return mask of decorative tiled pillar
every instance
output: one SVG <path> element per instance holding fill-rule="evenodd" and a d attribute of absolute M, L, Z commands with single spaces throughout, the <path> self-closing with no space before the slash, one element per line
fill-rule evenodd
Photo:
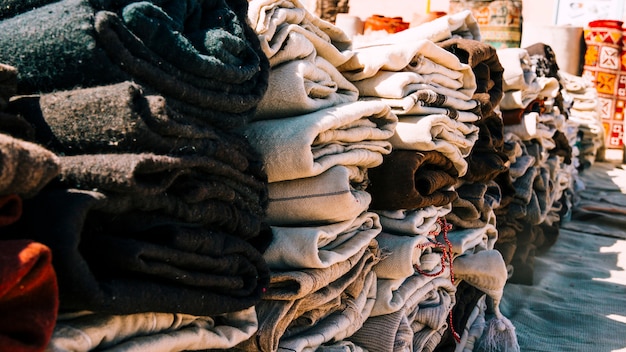
<path fill-rule="evenodd" d="M 600 109 L 599 114 L 606 133 L 605 138 L 605 149 L 622 149 L 623 145 L 624 117 L 624 107 L 626 103 L 626 66 L 624 62 L 626 58 L 626 50 L 623 50 L 624 43 L 623 38 L 623 22 L 615 20 L 598 20 L 590 22 L 584 30 L 584 37 L 587 46 L 582 76 L 594 85 L 598 94 Z"/>

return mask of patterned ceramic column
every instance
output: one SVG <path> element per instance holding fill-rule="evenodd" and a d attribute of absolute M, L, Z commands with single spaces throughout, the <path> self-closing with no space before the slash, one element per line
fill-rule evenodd
<path fill-rule="evenodd" d="M 626 53 L 623 49 L 623 22 L 615 20 L 598 20 L 590 22 L 584 30 L 584 37 L 587 46 L 582 74 L 583 78 L 594 85 L 598 94 L 600 109 L 599 114 L 605 130 L 605 148 L 610 149 L 621 149 L 623 145 L 624 115 L 624 107 L 626 100 L 626 67 L 624 63 Z"/>

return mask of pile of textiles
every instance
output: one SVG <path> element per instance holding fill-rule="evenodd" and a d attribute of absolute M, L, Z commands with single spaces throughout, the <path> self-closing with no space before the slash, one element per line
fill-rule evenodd
<path fill-rule="evenodd" d="M 77 0 L 31 0 L 0 9 L 0 25 L 6 32 L 0 44 L 0 130 L 3 178 L 0 186 L 3 215 L 0 258 L 0 313 L 0 342 L 19 351 L 298 351 L 519 351 L 515 328 L 499 309 L 506 282 L 531 282 L 533 253 L 549 248 L 570 208 L 576 168 L 580 124 L 568 121 L 570 104 L 556 66 L 547 46 L 499 50 L 482 40 L 477 21 L 469 10 L 441 17 L 396 33 L 355 40 L 296 0 L 147 1 Z"/>
<path fill-rule="evenodd" d="M 498 49 L 498 55 L 504 68 L 504 96 L 498 107 L 503 115 L 506 149 L 510 162 L 509 176 L 515 191 L 511 197 L 503 198 L 496 213 L 500 236 L 495 246 L 502 252 L 511 273 L 509 282 L 531 285 L 533 281 L 534 257 L 552 247 L 558 236 L 561 219 L 572 207 L 572 192 L 576 178 L 576 156 L 572 148 L 577 136 L 577 127 L 569 123 L 563 97 L 558 67 L 552 50 L 546 44 L 538 43 L 525 48 Z"/>
<path fill-rule="evenodd" d="M 31 6 L 3 5 L 0 60 L 15 70 L 3 72 L 2 131 L 21 141 L 7 141 L 3 169 L 16 175 L 6 175 L 6 196 L 24 197 L 15 221 L 7 220 L 2 240 L 23 241 L 7 247 L 6 262 L 15 266 L 15 279 L 22 279 L 34 297 L 47 290 L 49 299 L 40 301 L 41 327 L 32 325 L 34 341 L 52 351 L 85 351 L 100 349 L 167 351 L 229 348 L 252 336 L 258 326 L 256 305 L 269 285 L 270 271 L 262 255 L 272 237 L 264 222 L 268 201 L 267 179 L 258 154 L 237 130 L 250 121 L 268 86 L 269 62 L 248 22 L 246 0 L 167 2 L 61 0 L 35 3 Z M 22 309 L 29 296 L 11 309 L 25 311 L 10 318 L 30 318 L 36 305 Z M 21 244 L 30 257 L 20 265 L 10 260 Z M 28 269 L 43 280 L 29 285 Z M 6 285 L 7 303 L 13 302 L 11 286 Z M 7 197 L 6 209 L 18 204 Z M 3 320 L 3 331 L 14 335 Z M 29 180 L 31 184 L 21 185 L 19 180 Z"/>

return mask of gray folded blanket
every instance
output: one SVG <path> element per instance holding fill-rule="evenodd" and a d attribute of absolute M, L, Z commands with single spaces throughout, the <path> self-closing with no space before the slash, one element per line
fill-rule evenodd
<path fill-rule="evenodd" d="M 138 2 L 106 0 L 62 0 L 23 13 L 0 22 L 0 61 L 15 66 L 19 70 L 18 92 L 25 94 L 103 85 L 133 80 L 160 94 L 176 100 L 182 105 L 222 112 L 226 119 L 230 113 L 251 115 L 266 90 L 270 64 L 262 53 L 258 39 L 246 22 L 247 4 L 246 0 L 212 1 L 146 1 Z"/>
<path fill-rule="evenodd" d="M 170 108 L 168 99 L 158 95 L 147 95 L 142 87 L 134 83 L 127 81 L 112 85 L 62 91 L 37 95 L 14 97 L 6 111 L 21 116 L 36 128 L 37 142 L 56 152 L 70 155 L 94 153 L 151 152 L 165 154 L 200 154 L 214 157 L 230 164 L 241 170 L 247 168 L 251 148 L 242 137 L 234 133 L 216 128 L 180 114 Z"/>

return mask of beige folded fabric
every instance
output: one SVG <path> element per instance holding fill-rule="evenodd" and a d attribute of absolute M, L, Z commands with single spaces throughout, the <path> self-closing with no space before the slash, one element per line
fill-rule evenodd
<path fill-rule="evenodd" d="M 350 82 L 331 64 L 324 58 L 318 56 L 304 59 L 292 60 L 284 63 L 271 69 L 267 91 L 259 103 L 253 120 L 280 118 L 299 115 L 319 110 L 344 103 L 357 101 L 359 94 L 358 89 Z"/>
<path fill-rule="evenodd" d="M 501 110 L 524 109 L 530 105 L 535 100 L 539 98 L 554 98 L 558 95 L 560 87 L 558 80 L 553 77 L 537 77 L 534 81 L 530 82 L 524 89 L 516 90 L 512 90 L 504 92 L 503 97 L 499 105 Z"/>
<path fill-rule="evenodd" d="M 493 249 L 498 236 L 498 232 L 495 226 L 495 218 L 492 219 L 493 223 L 489 223 L 482 228 L 466 229 L 454 229 L 446 233 L 452 248 L 452 253 L 453 259 L 460 255 Z M 441 233 L 437 238 L 439 242 L 446 243 Z"/>
<path fill-rule="evenodd" d="M 323 57 L 335 66 L 342 64 L 351 56 L 350 52 L 345 50 L 350 46 L 351 40 L 343 30 L 329 22 L 322 19 L 312 14 L 297 0 L 250 0 L 248 4 L 248 18 L 251 26 L 258 36 L 261 42 L 261 48 L 269 59 L 271 67 L 277 64 L 273 59 L 274 55 L 292 44 L 301 44 L 303 41 L 291 42 L 290 33 L 295 32 L 307 38 L 319 56 Z M 296 48 L 291 50 L 300 50 Z"/>
<path fill-rule="evenodd" d="M 416 116 L 400 116 L 394 135 L 389 139 L 394 149 L 429 151 L 433 150 L 438 151 L 451 160 L 454 164 L 459 173 L 459 177 L 465 175 L 468 167 L 467 162 L 464 158 L 468 156 L 474 144 L 478 138 L 478 127 L 472 124 L 455 121 L 444 115 L 438 115 Z"/>
<path fill-rule="evenodd" d="M 300 179 L 268 183 L 269 201 L 266 214 L 266 220 L 268 224 L 276 226 L 301 226 L 324 225 L 346 221 L 352 221 L 369 208 L 371 201 L 371 195 L 364 190 L 364 186 L 360 186 L 366 181 L 366 169 L 350 166 L 337 165 L 319 175 Z"/>
<path fill-rule="evenodd" d="M 252 336 L 257 329 L 258 323 L 255 308 L 251 307 L 246 310 L 224 314 L 216 317 L 205 317 L 174 313 L 155 313 L 151 312 L 126 315 L 109 315 L 90 313 L 67 319 L 59 319 L 45 352 L 85 352 L 95 350 L 101 351 L 134 352 L 150 351 L 155 352 L 165 352 L 189 350 L 220 349 L 231 348 Z"/>
<path fill-rule="evenodd" d="M 381 102 L 356 101 L 285 119 L 256 121 L 248 124 L 243 132 L 253 148 L 260 153 L 268 178 L 268 182 L 274 182 L 316 176 L 336 165 L 344 165 L 371 168 L 382 164 L 382 156 L 391 153 L 391 145 L 388 140 L 394 133 L 398 120 L 397 116 L 392 113 L 389 106 Z"/>
<path fill-rule="evenodd" d="M 460 335 L 460 341 L 453 352 L 473 352 L 476 341 L 481 337 L 484 330 L 485 322 L 485 314 L 487 307 L 485 301 L 485 296 L 482 296 L 475 305 L 467 321 L 462 333 Z"/>
<path fill-rule="evenodd" d="M 428 206 L 423 208 L 408 210 L 404 209 L 394 210 L 382 210 L 384 211 L 373 210 L 379 214 L 381 224 L 385 232 L 408 235 L 427 235 L 436 228 L 437 219 L 445 216 L 450 213 L 452 202 L 444 206 Z"/>
<path fill-rule="evenodd" d="M 390 35 L 372 41 L 355 43 L 354 46 L 380 45 L 402 43 L 425 39 L 437 42 L 454 37 L 459 37 L 481 41 L 480 29 L 476 19 L 470 10 L 465 10 L 454 14 L 450 14 Z"/>
<path fill-rule="evenodd" d="M 503 91 L 505 92 L 513 90 L 523 90 L 528 89 L 529 85 L 536 81 L 537 75 L 533 68 L 529 53 L 525 48 L 503 48 L 496 51 L 499 60 L 504 69 L 503 76 Z"/>
<path fill-rule="evenodd" d="M 347 259 L 369 244 L 382 230 L 378 215 L 372 212 L 364 212 L 355 219 L 319 226 L 304 227 L 298 226 L 290 227 L 272 226 L 273 237 L 270 244 L 262 255 L 271 269 L 278 270 L 286 270 L 302 268 L 325 268 Z"/>
<path fill-rule="evenodd" d="M 366 273 L 364 282 L 360 285 L 348 288 L 344 291 L 345 297 L 342 302 L 343 306 L 341 310 L 336 311 L 319 321 L 304 332 L 299 333 L 292 337 L 283 338 L 279 343 L 278 350 L 293 351 L 320 351 L 319 347 L 323 344 L 325 345 L 341 341 L 350 336 L 359 329 L 370 315 L 372 309 L 376 298 L 376 274 L 370 271 Z M 345 350 L 343 345 L 340 350 Z M 328 351 L 337 351 L 333 350 L 325 349 Z"/>
<path fill-rule="evenodd" d="M 433 252 L 432 240 L 431 237 L 423 235 L 411 236 L 390 234 L 382 231 L 376 238 L 383 255 L 380 262 L 372 269 L 376 272 L 378 279 L 405 279 L 417 273 L 417 268 L 425 272 L 431 272 L 436 267 L 441 264 L 442 254 Z"/>
<path fill-rule="evenodd" d="M 408 304 L 413 304 L 417 301 L 426 297 L 429 292 L 440 287 L 446 287 L 450 292 L 455 292 L 456 290 L 450 279 L 450 272 L 447 266 L 444 271 L 440 275 L 436 277 L 421 275 L 417 274 L 404 279 L 389 280 L 387 279 L 379 279 L 377 283 L 377 291 L 376 300 L 370 316 L 378 316 L 406 309 Z"/>
<path fill-rule="evenodd" d="M 381 71 L 390 71 L 395 72 L 402 71 L 420 74 L 430 74 L 437 73 L 461 83 L 461 87 L 456 89 L 449 88 L 460 92 L 470 100 L 477 87 L 475 76 L 470 66 L 461 62 L 458 57 L 429 40 L 418 40 L 388 45 L 370 46 L 353 50 L 354 54 L 348 61 L 338 67 L 339 71 L 343 73 L 349 81 L 355 82 L 373 77 Z M 440 80 L 437 84 L 442 86 Z"/>

